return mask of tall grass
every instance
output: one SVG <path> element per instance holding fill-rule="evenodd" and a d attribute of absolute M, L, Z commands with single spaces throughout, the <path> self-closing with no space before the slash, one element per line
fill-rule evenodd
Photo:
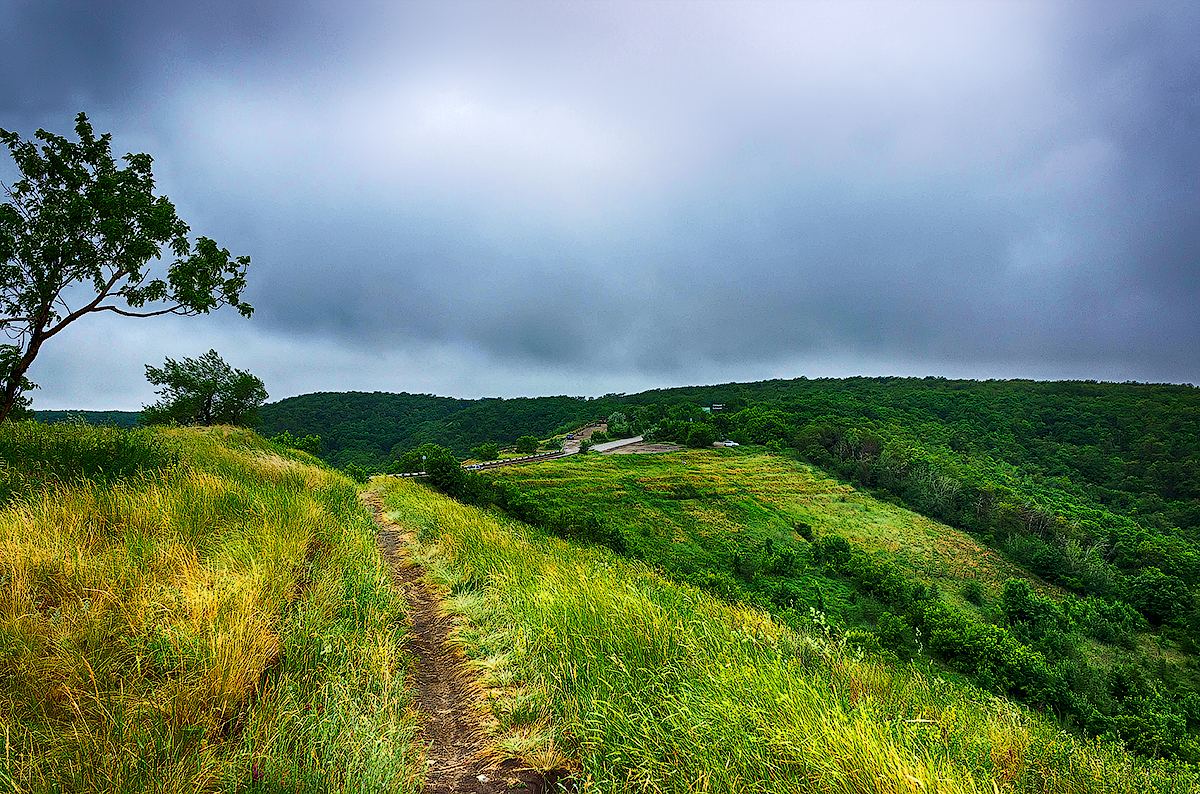
<path fill-rule="evenodd" d="M 0 724 L 5 744 L 0 786 L 22 791 L 158 791 L 237 790 L 248 785 L 316 791 L 414 791 L 422 774 L 403 682 L 404 660 L 398 647 L 403 615 L 374 547 L 373 528 L 347 479 L 310 463 L 302 453 L 287 458 L 248 431 L 133 431 L 8 423 L 0 426 L 0 449 L 16 487 L 0 517 Z"/>
<path fill-rule="evenodd" d="M 949 684 L 914 667 L 893 667 L 854 656 L 822 631 L 819 615 L 810 633 L 797 633 L 775 623 L 763 613 L 726 604 L 600 549 L 577 547 L 502 518 L 449 501 L 409 481 L 380 484 L 393 515 L 419 529 L 427 563 L 451 591 L 451 604 L 471 620 L 457 638 L 482 669 L 499 722 L 500 741 L 522 745 L 530 756 L 552 760 L 575 756 L 591 790 L 663 792 L 1055 792 L 1181 792 L 1197 790 L 1195 773 L 1133 759 L 1114 746 L 1075 740 L 1038 716 L 978 690 Z"/>

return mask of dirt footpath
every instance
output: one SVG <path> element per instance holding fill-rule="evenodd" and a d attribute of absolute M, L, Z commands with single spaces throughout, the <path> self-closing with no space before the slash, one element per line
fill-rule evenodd
<path fill-rule="evenodd" d="M 426 762 L 429 768 L 424 794 L 524 792 L 535 794 L 576 790 L 564 770 L 541 774 L 525 767 L 519 759 L 504 759 L 490 751 L 480 717 L 485 707 L 474 675 L 466 663 L 445 644 L 453 624 L 442 609 L 439 594 L 423 580 L 424 570 L 409 560 L 407 549 L 414 539 L 412 533 L 387 520 L 379 493 L 363 493 L 363 499 L 372 512 L 378 529 L 377 546 L 391 569 L 393 583 L 404 595 L 412 631 L 406 647 L 415 659 L 412 683 L 415 705 L 426 718 L 422 737 L 427 744 Z"/>

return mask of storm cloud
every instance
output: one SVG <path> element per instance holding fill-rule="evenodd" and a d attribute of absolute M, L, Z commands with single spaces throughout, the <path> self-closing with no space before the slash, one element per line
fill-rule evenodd
<path fill-rule="evenodd" d="M 656 386 L 775 377 L 878 374 L 1197 381 L 1200 323 L 1200 7 L 1186 2 L 839 2 L 113 3 L 0 2 L 0 40 L 10 65 L 0 77 L 0 127 L 29 135 L 39 127 L 66 134 L 80 109 L 114 136 L 114 149 L 152 153 L 160 186 L 197 232 L 251 257 L 250 322 L 231 315 L 192 321 L 83 321 L 34 364 L 35 408 L 135 408 L 150 397 L 141 365 L 216 348 L 230 361 L 263 377 L 274 396 L 355 388 L 474 396 L 629 391 Z"/>

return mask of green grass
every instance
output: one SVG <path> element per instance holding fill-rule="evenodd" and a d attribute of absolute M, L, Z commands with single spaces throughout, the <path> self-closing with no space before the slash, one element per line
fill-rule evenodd
<path fill-rule="evenodd" d="M 0 426 L 0 448 L 9 484 L 9 502 L 0 514 L 0 718 L 5 760 L 0 785 L 18 791 L 238 791 L 254 785 L 264 790 L 331 791 L 417 791 L 424 773 L 403 678 L 407 663 L 400 649 L 403 613 L 374 547 L 374 528 L 350 482 L 303 453 L 285 453 L 249 432 L 229 429 L 157 431 L 7 423 Z"/>
<path fill-rule="evenodd" d="M 497 719 L 497 741 L 547 765 L 573 757 L 588 792 L 1178 792 L 1198 790 L 1195 774 L 1133 759 L 1117 747 L 1072 739 L 1041 717 L 978 690 L 948 683 L 911 667 L 858 658 L 814 624 L 801 633 L 777 624 L 766 613 L 722 602 L 694 588 L 673 582 L 641 563 L 556 539 L 496 514 L 457 504 L 413 482 L 393 480 L 379 483 L 393 518 L 419 531 L 423 560 L 450 595 L 449 606 L 462 616 L 456 640 L 481 671 Z"/>
<path fill-rule="evenodd" d="M 761 547 L 766 539 L 800 548 L 808 545 L 796 534 L 799 523 L 809 525 L 817 535 L 840 535 L 869 553 L 900 565 L 911 577 L 939 588 L 943 595 L 965 609 L 973 609 L 958 595 L 967 582 L 979 582 L 992 600 L 1010 577 L 1031 579 L 1027 573 L 965 533 L 863 493 L 831 479 L 807 464 L 752 449 L 686 450 L 660 455 L 616 455 L 575 457 L 528 466 L 496 469 L 489 476 L 515 485 L 548 507 L 582 506 L 633 532 L 633 546 L 646 558 L 669 566 L 694 555 L 700 564 L 732 566 L 731 556 Z M 1057 589 L 1034 580 L 1035 588 L 1057 595 Z"/>

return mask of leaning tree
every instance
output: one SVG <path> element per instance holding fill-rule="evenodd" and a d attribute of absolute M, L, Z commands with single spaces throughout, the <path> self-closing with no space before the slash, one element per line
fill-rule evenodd
<path fill-rule="evenodd" d="M 179 219 L 169 198 L 154 195 L 152 159 L 148 154 L 125 154 L 122 168 L 112 156 L 109 133 L 96 138 L 85 114 L 76 118 L 77 143 L 39 129 L 34 136 L 40 143 L 24 140 L 17 134 L 0 128 L 0 140 L 8 146 L 21 177 L 10 186 L 0 182 L 9 201 L 0 206 L 0 324 L 10 343 L 0 344 L 0 422 L 28 403 L 22 392 L 35 387 L 25 375 L 45 342 L 82 317 L 99 311 L 132 317 L 202 314 L 229 305 L 248 318 L 254 309 L 241 299 L 249 256 L 234 257 L 205 236 L 190 243 L 188 225 Z M 175 260 L 155 275 L 165 245 Z"/>
<path fill-rule="evenodd" d="M 196 359 L 185 358 L 180 362 L 167 358 L 163 368 L 146 365 L 146 376 L 151 384 L 163 386 L 157 393 L 162 397 L 156 404 L 143 406 L 142 421 L 146 424 L 222 424 L 251 426 L 257 423 L 257 410 L 268 397 L 264 382 L 247 371 L 234 369 L 221 358 L 214 349 Z"/>

